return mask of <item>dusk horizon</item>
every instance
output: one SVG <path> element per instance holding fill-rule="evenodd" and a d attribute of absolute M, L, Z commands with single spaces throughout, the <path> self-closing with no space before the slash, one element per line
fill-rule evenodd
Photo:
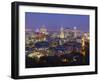
<path fill-rule="evenodd" d="M 77 27 L 77 29 L 85 32 L 89 32 L 89 16 L 87 15 L 81 15 L 67 14 L 61 14 L 47 13 L 40 13 L 26 12 L 25 15 L 25 25 L 26 29 L 36 30 L 38 28 L 42 28 L 40 27 L 44 26 L 48 29 L 46 30 L 53 31 L 51 30 L 60 31 L 58 30 L 62 27 L 66 29 L 67 28 L 74 29 L 72 28 Z"/>

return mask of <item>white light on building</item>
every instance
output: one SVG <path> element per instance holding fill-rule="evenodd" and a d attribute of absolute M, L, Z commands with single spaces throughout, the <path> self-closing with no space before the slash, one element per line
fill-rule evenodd
<path fill-rule="evenodd" d="M 40 33 L 42 33 L 47 34 L 47 30 L 45 26 L 43 25 L 40 29 Z"/>
<path fill-rule="evenodd" d="M 64 28 L 62 26 L 60 29 L 60 38 L 64 38 Z"/>
<path fill-rule="evenodd" d="M 74 38 L 78 37 L 77 36 L 77 27 L 74 27 Z"/>

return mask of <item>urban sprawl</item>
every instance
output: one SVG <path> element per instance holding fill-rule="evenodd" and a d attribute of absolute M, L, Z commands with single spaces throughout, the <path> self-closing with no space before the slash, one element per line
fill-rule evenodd
<path fill-rule="evenodd" d="M 37 67 L 44 67 L 55 66 L 59 66 L 76 65 L 80 65 L 89 64 L 89 32 L 83 32 L 82 30 L 78 30 L 77 27 L 68 28 L 64 27 L 60 27 L 60 28 L 56 30 L 52 30 L 52 31 L 47 29 L 47 27 L 43 26 L 34 30 L 31 29 L 27 29 L 26 27 L 25 34 L 25 46 L 26 62 L 26 68 Z"/>

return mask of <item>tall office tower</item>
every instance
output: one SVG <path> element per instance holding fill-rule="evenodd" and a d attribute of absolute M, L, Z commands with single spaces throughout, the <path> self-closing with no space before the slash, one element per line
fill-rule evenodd
<path fill-rule="evenodd" d="M 74 38 L 78 37 L 77 36 L 77 27 L 74 27 Z"/>
<path fill-rule="evenodd" d="M 60 38 L 64 38 L 64 28 L 62 26 L 60 29 Z"/>

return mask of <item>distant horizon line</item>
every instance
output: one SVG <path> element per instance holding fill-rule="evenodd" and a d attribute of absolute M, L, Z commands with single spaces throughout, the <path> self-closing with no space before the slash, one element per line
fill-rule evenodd
<path fill-rule="evenodd" d="M 32 31 L 36 31 L 38 29 L 43 28 L 43 27 L 38 27 L 40 28 L 38 28 L 34 30 L 34 28 L 25 28 L 25 32 L 27 30 Z M 64 29 L 74 30 L 75 25 L 73 28 L 66 28 L 62 26 Z M 90 32 L 88 31 L 83 31 L 79 29 L 76 28 L 76 30 L 83 32 Z M 46 27 L 44 27 L 44 28 L 48 29 L 46 30 L 49 31 L 47 30 L 52 31 L 60 31 L 58 30 L 50 30 Z M 60 28 L 61 28 L 61 27 L 60 26 Z"/>

